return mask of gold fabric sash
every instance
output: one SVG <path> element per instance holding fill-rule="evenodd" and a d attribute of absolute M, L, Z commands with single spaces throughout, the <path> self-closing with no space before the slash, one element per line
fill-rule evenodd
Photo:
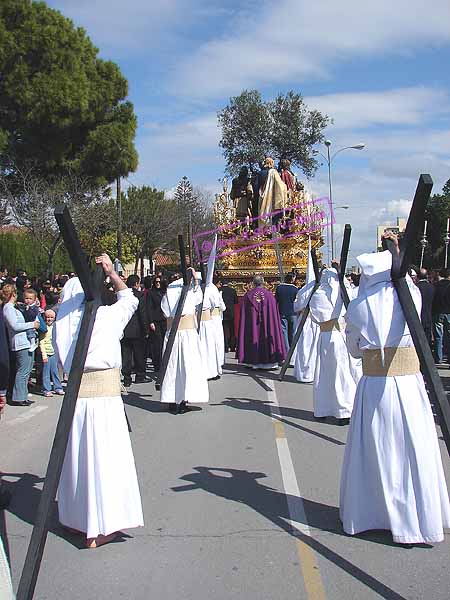
<path fill-rule="evenodd" d="M 121 396 L 120 368 L 95 371 L 84 372 L 82 376 L 81 383 L 78 395 L 78 398 L 113 397 Z"/>
<path fill-rule="evenodd" d="M 216 307 L 211 312 L 211 316 L 221 316 L 221 309 Z"/>
<path fill-rule="evenodd" d="M 412 375 L 420 372 L 420 363 L 414 347 L 386 347 L 384 350 L 384 366 L 382 363 L 381 349 L 368 349 L 363 351 L 362 359 L 363 375 L 377 377 L 388 377 Z"/>
<path fill-rule="evenodd" d="M 210 309 L 204 309 L 203 311 L 202 309 L 201 320 L 202 321 L 207 321 L 211 320 L 211 313 Z"/>
<path fill-rule="evenodd" d="M 338 319 L 332 319 L 330 320 L 319 323 L 320 331 L 321 332 L 329 332 L 333 330 L 334 329 L 340 330 Z"/>
<path fill-rule="evenodd" d="M 178 331 L 182 330 L 186 330 L 195 329 L 196 325 L 194 315 L 191 314 L 187 315 L 182 315 L 179 323 Z M 174 319 L 170 317 L 170 318 L 167 319 L 167 327 L 169 330 L 172 326 L 173 322 Z"/>

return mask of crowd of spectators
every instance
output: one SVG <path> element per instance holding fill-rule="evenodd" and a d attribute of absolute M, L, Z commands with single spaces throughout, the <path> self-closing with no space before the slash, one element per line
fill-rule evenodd
<path fill-rule="evenodd" d="M 24 269 L 17 269 L 13 275 L 4 265 L 0 267 L 0 413 L 7 403 L 19 406 L 29 406 L 34 403 L 33 397 L 38 393 L 46 397 L 64 394 L 67 377 L 59 368 L 52 340 L 53 324 L 56 318 L 61 295 L 66 281 L 75 276 L 73 272 L 55 275 L 50 278 L 29 277 Z M 155 275 L 146 277 L 142 283 L 137 275 L 130 275 L 125 281 L 139 300 L 139 308 L 125 330 L 122 346 L 124 385 L 130 385 L 132 372 L 136 373 L 135 383 L 145 382 L 146 362 L 150 357 L 155 371 L 159 370 L 165 329 L 165 320 L 161 310 L 161 300 L 167 284 L 162 272 Z M 105 290 L 105 301 L 115 302 L 115 295 Z"/>

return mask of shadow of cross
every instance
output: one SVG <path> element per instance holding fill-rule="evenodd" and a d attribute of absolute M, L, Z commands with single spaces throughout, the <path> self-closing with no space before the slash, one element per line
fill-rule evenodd
<path fill-rule="evenodd" d="M 98 307 L 102 304 L 101 293 L 104 278 L 103 269 L 98 266 L 93 273 L 89 266 L 87 257 L 82 248 L 67 207 L 63 205 L 55 208 L 55 217 L 68 253 L 84 291 L 86 302 L 75 349 L 67 386 L 59 417 L 40 500 L 34 521 L 34 525 L 17 592 L 17 600 L 31 600 L 33 597 L 47 536 L 50 516 L 55 499 L 69 437 L 80 385 L 96 314 Z"/>

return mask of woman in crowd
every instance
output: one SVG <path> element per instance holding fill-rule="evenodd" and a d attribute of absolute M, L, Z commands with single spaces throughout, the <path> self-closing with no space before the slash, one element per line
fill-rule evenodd
<path fill-rule="evenodd" d="M 26 322 L 22 312 L 16 308 L 17 294 L 17 289 L 15 285 L 11 284 L 5 284 L 0 292 L 0 298 L 3 304 L 3 312 L 9 336 L 11 353 L 13 358 L 12 363 L 15 364 L 15 373 L 11 404 L 23 406 L 27 406 L 32 403 L 28 400 L 28 381 L 33 365 L 34 353 L 31 349 L 31 342 L 27 335 L 27 330 L 39 330 L 40 324 L 37 319 L 31 322 Z"/>

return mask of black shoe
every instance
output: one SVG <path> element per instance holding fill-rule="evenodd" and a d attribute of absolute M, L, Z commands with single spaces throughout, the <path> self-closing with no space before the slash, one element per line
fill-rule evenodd
<path fill-rule="evenodd" d="M 131 377 L 129 377 L 125 376 L 123 380 L 123 385 L 126 387 L 130 387 L 132 385 L 132 381 Z"/>
<path fill-rule="evenodd" d="M 145 376 L 137 376 L 136 374 L 134 382 L 136 384 L 145 383 L 149 381 Z"/>
<path fill-rule="evenodd" d="M 350 418 L 340 418 L 342 419 L 337 419 L 338 423 L 336 423 L 340 426 L 345 426 L 350 424 Z"/>
<path fill-rule="evenodd" d="M 8 403 L 12 406 L 29 406 L 34 402 L 27 400 L 21 402 L 13 401 L 12 401 L 12 400 Z"/>

